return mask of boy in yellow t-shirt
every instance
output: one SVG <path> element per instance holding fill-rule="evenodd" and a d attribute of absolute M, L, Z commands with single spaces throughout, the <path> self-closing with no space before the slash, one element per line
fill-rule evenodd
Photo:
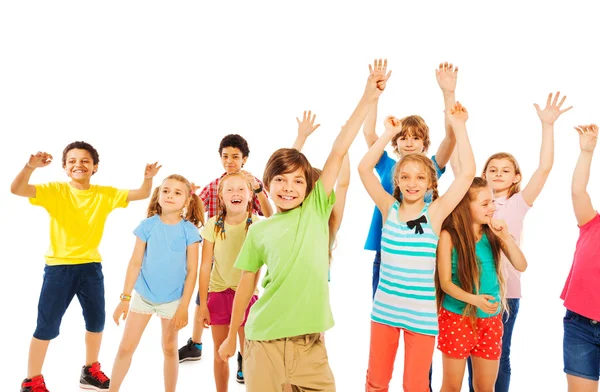
<path fill-rule="evenodd" d="M 144 181 L 141 187 L 135 190 L 122 190 L 111 187 L 90 184 L 90 177 L 98 171 L 99 155 L 95 148 L 87 143 L 79 141 L 69 144 L 63 151 L 62 166 L 72 181 L 32 185 L 28 183 L 34 170 L 49 165 L 53 159 L 49 153 L 41 152 L 30 156 L 29 160 L 11 184 L 11 193 L 29 198 L 31 204 L 44 207 L 50 215 L 50 246 L 45 256 L 46 262 L 43 282 L 38 307 L 37 325 L 30 346 L 27 378 L 22 382 L 21 392 L 47 392 L 41 371 L 50 340 L 58 336 L 62 318 L 72 299 L 76 295 L 82 307 L 86 326 L 86 363 L 81 372 L 80 386 L 85 389 L 107 392 L 110 381 L 100 368 L 98 357 L 105 320 L 104 286 L 100 255 L 98 249 L 108 214 L 117 207 L 127 207 L 129 201 L 141 200 L 149 197 L 152 187 L 152 180 L 160 168 L 157 163 L 146 165 Z"/>

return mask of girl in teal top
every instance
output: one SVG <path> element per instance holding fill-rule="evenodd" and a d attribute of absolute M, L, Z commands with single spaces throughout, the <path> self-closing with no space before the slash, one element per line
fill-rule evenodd
<path fill-rule="evenodd" d="M 439 311 L 438 321 L 439 325 L 438 348 L 443 354 L 443 381 L 442 390 L 460 390 L 465 370 L 467 358 L 471 357 L 473 363 L 475 390 L 492 390 L 496 379 L 502 348 L 503 323 L 501 319 L 505 304 L 504 281 L 501 270 L 501 252 L 504 252 L 517 271 L 524 271 L 528 265 L 525 257 L 509 233 L 505 222 L 492 218 L 495 210 L 492 193 L 485 178 L 476 177 L 464 198 L 443 223 L 437 249 L 436 294 Z"/>

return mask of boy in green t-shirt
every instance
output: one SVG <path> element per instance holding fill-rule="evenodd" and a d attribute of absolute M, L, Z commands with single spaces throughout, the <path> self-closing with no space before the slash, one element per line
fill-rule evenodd
<path fill-rule="evenodd" d="M 244 364 L 247 392 L 279 392 L 285 384 L 314 391 L 335 391 L 334 378 L 328 363 L 326 349 L 319 335 L 334 325 L 330 306 L 327 276 L 329 265 L 329 233 L 328 222 L 335 200 L 333 189 L 345 156 L 356 136 L 371 104 L 381 92 L 380 87 L 388 80 L 382 68 L 376 67 L 371 73 L 361 100 L 350 118 L 337 137 L 319 179 L 314 183 L 313 169 L 304 155 L 296 149 L 279 149 L 269 158 L 264 175 L 264 182 L 277 209 L 277 213 L 268 219 L 251 225 L 235 266 L 243 271 L 235 297 L 228 337 L 218 351 L 224 361 L 234 355 L 236 348 L 236 332 L 243 320 L 244 313 L 253 293 L 256 273 L 263 264 L 267 266 L 266 275 L 262 282 L 264 292 L 251 309 L 245 328 L 247 342 L 244 352 Z"/>

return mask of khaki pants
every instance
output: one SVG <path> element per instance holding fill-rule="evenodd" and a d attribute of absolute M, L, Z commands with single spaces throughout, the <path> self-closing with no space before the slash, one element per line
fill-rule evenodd
<path fill-rule="evenodd" d="M 294 392 L 312 391 L 317 392 L 335 392 L 335 381 L 329 365 L 327 353 L 319 333 L 267 341 L 252 341 L 246 340 L 244 353 L 243 364 L 246 392 L 281 392 L 285 383 L 291 384 Z"/>

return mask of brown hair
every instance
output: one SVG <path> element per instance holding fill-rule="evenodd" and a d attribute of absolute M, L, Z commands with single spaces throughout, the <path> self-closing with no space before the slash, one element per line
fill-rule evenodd
<path fill-rule="evenodd" d="M 275 151 L 271 156 L 267 162 L 263 176 L 263 182 L 268 189 L 273 178 L 279 175 L 291 173 L 299 169 L 303 171 L 306 181 L 306 196 L 308 196 L 312 190 L 315 182 L 313 169 L 305 155 L 296 149 L 286 148 L 282 148 Z"/>
<path fill-rule="evenodd" d="M 182 182 L 186 186 L 186 190 L 188 197 L 187 204 L 182 211 L 182 217 L 186 220 L 192 223 L 199 228 L 204 225 L 204 206 L 199 196 L 192 192 L 191 183 L 184 177 L 177 174 L 172 174 L 165 178 L 164 180 L 171 179 Z M 158 201 L 160 191 L 161 185 L 155 188 L 152 195 L 147 211 L 147 216 L 148 218 L 162 213 L 162 209 Z"/>
<path fill-rule="evenodd" d="M 225 203 L 222 198 L 222 194 L 225 181 L 233 176 L 237 176 L 243 179 L 248 189 L 251 194 L 248 203 L 247 207 L 246 232 L 252 223 L 253 201 L 252 186 L 246 177 L 242 173 L 238 172 L 225 175 L 219 180 L 218 191 L 218 195 L 217 214 L 216 214 L 214 231 L 216 236 L 220 235 L 222 239 L 226 239 L 224 224 L 227 212 Z"/>
<path fill-rule="evenodd" d="M 476 253 L 476 238 L 473 232 L 473 223 L 469 205 L 476 197 L 477 193 L 482 189 L 488 187 L 487 181 L 481 177 L 475 177 L 467 193 L 449 216 L 443 221 L 442 228 L 450 234 L 453 246 L 457 256 L 457 273 L 459 280 L 459 286 L 468 293 L 479 294 L 480 270 Z M 501 267 L 501 241 L 492 231 L 487 224 L 482 225 L 483 234 L 489 241 L 494 259 L 501 292 L 501 312 L 508 309 L 506 305 L 504 279 Z M 435 277 L 437 308 L 441 308 L 445 294 L 441 287 L 438 268 L 436 268 Z M 475 330 L 477 307 L 467 303 L 463 315 L 470 318 L 471 324 Z"/>
<path fill-rule="evenodd" d="M 432 201 L 436 200 L 439 195 L 438 193 L 437 172 L 431 159 L 420 153 L 413 153 L 405 156 L 400 159 L 395 168 L 393 177 L 394 183 L 393 197 L 401 203 L 401 191 L 398 182 L 398 177 L 402 168 L 406 163 L 413 162 L 418 164 L 425 168 L 429 178 L 433 195 L 432 196 Z"/>
<path fill-rule="evenodd" d="M 486 179 L 486 172 L 490 162 L 494 159 L 505 159 L 509 161 L 513 164 L 516 175 L 520 175 L 522 176 L 520 168 L 518 163 L 516 159 L 512 154 L 505 152 L 500 152 L 490 156 L 487 160 L 484 166 L 482 173 L 482 177 Z M 520 192 L 520 185 L 522 178 L 516 183 L 512 184 L 508 191 L 508 198 L 512 197 L 515 194 Z"/>
<path fill-rule="evenodd" d="M 423 150 L 425 153 L 430 145 L 429 128 L 425 122 L 423 118 L 417 115 L 413 115 L 405 117 L 401 120 L 402 122 L 401 131 L 396 134 L 391 141 L 391 145 L 398 154 L 398 139 L 410 135 L 417 137 L 423 141 Z"/>

